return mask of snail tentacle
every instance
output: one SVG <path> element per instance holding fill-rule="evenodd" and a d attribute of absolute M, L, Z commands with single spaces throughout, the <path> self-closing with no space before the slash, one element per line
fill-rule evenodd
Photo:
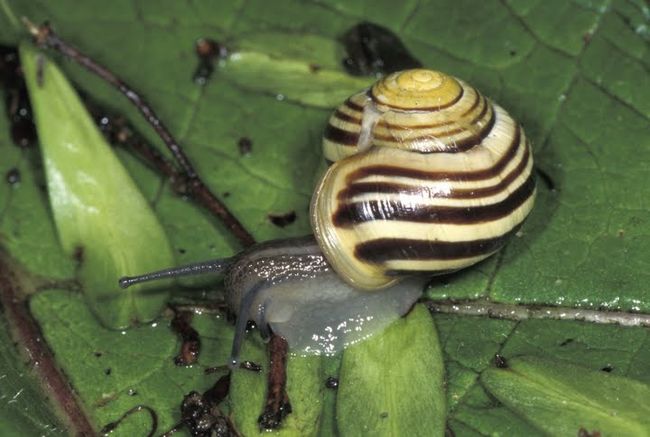
<path fill-rule="evenodd" d="M 118 282 L 120 287 L 125 289 L 133 285 L 160 279 L 171 278 L 203 274 L 207 273 L 220 274 L 224 272 L 235 258 L 223 258 L 212 260 L 189 264 L 183 266 L 165 269 L 130 277 L 126 276 L 119 279 Z"/>

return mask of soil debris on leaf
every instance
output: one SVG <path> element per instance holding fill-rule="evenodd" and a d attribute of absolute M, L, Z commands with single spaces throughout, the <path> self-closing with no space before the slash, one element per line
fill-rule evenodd
<path fill-rule="evenodd" d="M 349 29 L 341 38 L 347 55 L 343 60 L 343 66 L 349 74 L 357 76 L 379 76 L 402 70 L 422 67 L 422 63 L 409 52 L 398 36 L 385 27 L 369 22 L 362 22 Z"/>

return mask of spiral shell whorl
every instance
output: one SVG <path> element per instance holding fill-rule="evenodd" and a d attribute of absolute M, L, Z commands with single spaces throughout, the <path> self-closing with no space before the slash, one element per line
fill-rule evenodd
<path fill-rule="evenodd" d="M 377 104 L 401 110 L 426 110 L 434 108 L 444 108 L 457 101 L 462 92 L 461 86 L 456 79 L 439 72 L 421 69 L 416 69 L 394 73 L 377 82 L 371 89 L 370 96 Z"/>
<path fill-rule="evenodd" d="M 505 110 L 491 102 L 466 83 L 437 72 L 421 73 L 427 70 L 413 70 L 388 76 L 366 92 L 350 97 L 332 116 L 323 141 L 326 158 L 335 161 L 323 178 L 312 199 L 312 226 L 321 249 L 334 269 L 349 283 L 359 288 L 376 289 L 391 285 L 402 275 L 423 272 L 433 274 L 450 272 L 472 265 L 497 251 L 517 230 L 532 208 L 535 196 L 532 153 L 523 129 Z M 430 94 L 442 95 L 432 108 Z M 417 96 L 419 87 L 424 87 L 422 99 Z M 393 107 L 381 102 L 391 100 Z M 397 109 L 397 101 L 405 102 Z M 452 91 L 457 84 L 459 92 Z M 417 105 L 419 109 L 406 109 Z"/>
<path fill-rule="evenodd" d="M 494 109 L 492 103 L 471 86 L 460 80 L 439 72 L 417 69 L 392 74 L 380 80 L 368 90 L 352 96 L 333 113 L 326 128 L 323 144 L 326 159 L 333 161 L 364 151 L 373 146 L 390 147 L 424 153 L 450 153 L 463 152 L 475 146 L 494 123 Z"/>

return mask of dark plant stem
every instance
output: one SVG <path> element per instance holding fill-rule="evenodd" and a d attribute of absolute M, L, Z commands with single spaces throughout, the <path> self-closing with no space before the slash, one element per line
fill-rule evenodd
<path fill-rule="evenodd" d="M 268 374 L 267 395 L 265 406 L 262 414 L 258 419 L 260 431 L 278 428 L 283 420 L 292 410 L 290 402 L 286 391 L 287 369 L 288 344 L 286 340 L 279 336 L 272 334 L 269 343 L 268 348 L 270 356 L 270 365 Z"/>
<path fill-rule="evenodd" d="M 70 428 L 70 434 L 80 436 L 94 436 L 95 432 L 79 401 L 75 392 L 57 365 L 53 355 L 41 333 L 40 328 L 30 313 L 28 306 L 27 293 L 18 277 L 15 266 L 11 264 L 4 253 L 0 253 L 0 303 L 8 320 L 12 335 L 20 350 L 29 359 L 29 364 L 36 375 L 42 382 L 46 392 L 61 414 Z"/>
<path fill-rule="evenodd" d="M 214 215 L 218 217 L 243 246 L 249 246 L 255 243 L 254 239 L 239 221 L 209 189 L 200 178 L 182 148 L 145 99 L 110 70 L 96 62 L 60 38 L 47 23 L 38 27 L 24 18 L 25 24 L 39 46 L 50 48 L 69 58 L 104 80 L 115 88 L 133 103 L 156 132 L 168 148 L 187 178 L 187 186 L 189 194 Z"/>

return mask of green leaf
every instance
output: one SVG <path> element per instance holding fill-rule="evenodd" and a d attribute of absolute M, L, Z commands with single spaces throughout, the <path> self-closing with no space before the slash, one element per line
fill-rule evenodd
<path fill-rule="evenodd" d="M 339 74 L 342 49 L 337 39 L 355 23 L 368 20 L 392 29 L 423 64 L 464 78 L 505 107 L 521 122 L 532 139 L 537 167 L 550 177 L 554 190 L 540 176 L 538 202 L 521 233 L 498 255 L 476 267 L 438 280 L 430 288 L 427 295 L 436 299 L 474 299 L 487 296 L 493 302 L 650 312 L 647 260 L 650 253 L 647 175 L 650 161 L 649 6 L 641 0 L 456 1 L 0 2 L 0 41 L 15 44 L 26 34 L 12 23 L 24 14 L 34 21 L 50 20 L 61 35 L 115 71 L 143 94 L 179 138 L 201 175 L 259 241 L 308 233 L 307 209 L 314 181 L 322 167 L 318 141 L 330 110 L 303 104 L 300 95 L 277 100 L 276 95 L 310 90 L 306 65 Z M 507 357 L 534 354 L 649 383 L 650 337 L 646 328 L 598 326 L 577 321 L 497 321 L 473 317 L 435 315 L 445 365 L 448 426 L 458 435 L 534 435 L 540 432 L 524 416 L 490 396 L 478 381 L 497 353 Z M 28 270 L 54 280 L 75 277 L 74 264 L 59 248 L 46 198 L 38 187 L 44 180 L 37 150 L 20 150 L 10 144 L 7 121 L 0 116 L 0 175 L 16 166 L 22 175 L 22 183 L 13 187 L 0 183 L 0 243 Z M 118 156 L 154 207 L 180 262 L 228 256 L 239 249 L 227 230 L 188 202 L 173 196 L 167 184 L 123 150 Z M 121 333 L 100 330 L 89 316 L 72 327 L 46 308 L 36 312 L 48 340 L 81 394 L 104 382 L 100 372 L 85 375 L 74 357 L 91 356 L 95 335 L 107 342 Z M 179 420 L 178 406 L 184 393 L 207 388 L 216 378 L 199 375 L 197 370 L 168 368 L 147 381 L 149 397 L 168 426 Z M 192 43 L 201 36 L 225 42 L 235 52 L 255 54 L 247 64 L 223 65 L 204 88 L 196 85 L 191 79 L 197 64 Z M 68 61 L 60 64 L 72 81 L 97 101 L 126 116 L 149 140 L 165 150 L 139 116 L 119 94 Z M 228 348 L 231 334 L 225 322 L 209 326 L 207 315 L 197 319 L 206 351 L 218 343 Z M 92 396 L 81 395 L 99 427 L 126 411 L 127 403 L 98 406 Z M 109 383 L 125 387 L 149 369 L 119 370 Z M 268 213 L 297 212 L 296 222 L 282 229 L 268 221 Z M 125 347 L 124 359 L 116 359 L 112 366 L 140 360 L 142 353 L 135 342 Z M 173 336 L 162 343 L 157 359 L 168 364 L 176 352 Z M 143 434 L 150 428 L 144 416 L 139 428 L 117 428 L 116 434 Z M 237 144 L 241 137 L 252 139 L 253 148 L 250 155 L 240 156 Z M 200 365 L 223 364 L 227 356 L 207 352 Z M 322 414 L 332 416 L 334 391 L 326 391 Z M 173 385 L 184 372 L 197 372 L 187 383 Z M 255 422 L 261 400 L 244 412 Z M 322 436 L 338 426 L 321 418 Z M 78 297 L 67 295 L 75 312 L 84 308 Z M 89 342 L 71 342 L 81 331 Z M 259 85 L 275 74 L 267 88 Z"/>
<path fill-rule="evenodd" d="M 125 327 L 137 322 L 145 322 L 157 317 L 169 294 L 140 287 L 135 290 L 121 291 L 117 286 L 117 278 L 167 267 L 174 262 L 164 231 L 147 202 L 113 152 L 75 92 L 55 64 L 28 45 L 21 45 L 20 55 L 34 112 L 44 160 L 50 202 L 61 243 L 65 252 L 80 259 L 80 276 L 86 297 L 97 315 L 106 325 L 115 328 Z"/>
<path fill-rule="evenodd" d="M 18 356 L 17 351 L 9 335 L 7 324 L 3 317 L 2 329 L 0 333 L 0 375 L 2 375 L 0 387 L 0 397 L 3 401 L 0 407 L 0 420 L 2 424 L 0 430 L 3 436 L 13 437 L 29 435 L 65 435 L 65 429 L 54 412 L 44 406 L 46 401 L 41 391 L 39 384 L 34 375 L 30 374 L 30 370 Z M 37 405 L 41 408 L 33 408 Z"/>
<path fill-rule="evenodd" d="M 522 357 L 509 360 L 507 369 L 489 369 L 482 373 L 481 381 L 492 394 L 503 403 L 543 430 L 551 434 L 575 434 L 581 429 L 606 435 L 619 435 L 642 436 L 650 435 L 650 386 L 633 380 L 599 371 L 588 370 L 583 367 L 539 358 Z"/>
<path fill-rule="evenodd" d="M 339 431 L 344 435 L 374 435 L 389 436 L 401 434 L 407 430 L 409 435 L 444 436 L 446 411 L 443 384 L 444 370 L 435 327 L 430 315 L 424 306 L 417 304 L 407 317 L 395 322 L 379 334 L 344 350 L 340 373 L 337 406 L 337 422 Z"/>
<path fill-rule="evenodd" d="M 281 429 L 273 433 L 281 436 L 315 436 L 319 428 L 319 423 L 322 405 L 322 393 L 324 389 L 324 379 L 321 374 L 321 363 L 319 357 L 290 357 L 287 366 L 287 372 L 290 376 L 287 385 L 287 392 L 290 400 L 292 412 L 285 420 Z M 244 370 L 234 370 L 231 381 L 230 406 L 237 429 L 245 435 L 255 435 L 260 432 L 258 424 L 258 418 L 261 414 L 265 399 L 267 375 L 269 366 L 264 349 L 258 342 L 250 342 L 242 349 L 242 357 L 262 365 L 263 371 L 258 373 Z"/>
<path fill-rule="evenodd" d="M 324 69 L 317 65 L 294 59 L 283 59 L 273 58 L 265 53 L 241 51 L 230 56 L 219 73 L 240 87 L 254 91 L 273 94 L 279 101 L 284 99 L 308 106 L 328 108 L 337 106 L 349 96 L 371 85 L 374 79 L 353 77 L 342 71 Z"/>

